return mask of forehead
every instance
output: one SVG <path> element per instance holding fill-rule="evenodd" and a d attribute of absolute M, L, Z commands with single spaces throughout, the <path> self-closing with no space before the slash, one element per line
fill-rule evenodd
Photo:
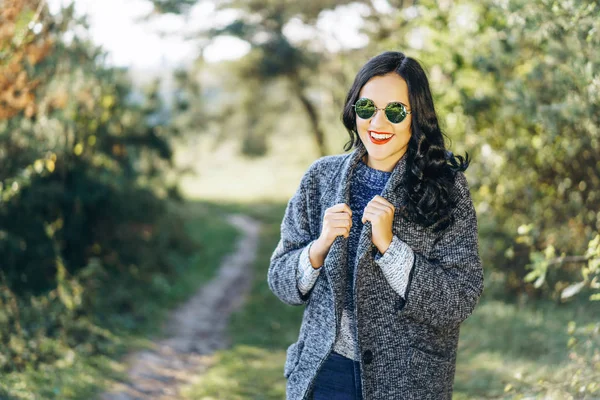
<path fill-rule="evenodd" d="M 392 72 L 385 75 L 373 77 L 363 86 L 359 94 L 359 97 L 366 97 L 372 99 L 377 107 L 383 107 L 388 103 L 394 101 L 399 101 L 406 105 L 409 105 L 408 87 L 405 80 L 396 73 Z"/>

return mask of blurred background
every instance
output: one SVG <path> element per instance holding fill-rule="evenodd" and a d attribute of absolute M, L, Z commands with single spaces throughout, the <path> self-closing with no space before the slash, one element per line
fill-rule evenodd
<path fill-rule="evenodd" d="M 286 395 L 283 368 L 286 347 L 296 340 L 303 309 L 282 304 L 269 290 L 265 280 L 270 256 L 277 244 L 283 211 L 309 165 L 322 155 L 341 154 L 348 137 L 340 120 L 344 98 L 358 70 L 368 59 L 386 50 L 401 50 L 425 66 L 449 149 L 458 154 L 469 153 L 473 160 L 466 173 L 478 214 L 481 254 L 486 275 L 484 294 L 474 314 L 461 327 L 454 399 L 600 399 L 600 4 L 595 1 L 511 0 L 368 1 L 210 0 L 0 0 L 0 399 L 92 399 L 124 376 L 123 355 L 162 335 L 161 325 L 175 306 L 185 301 L 216 273 L 221 259 L 232 251 L 239 232 L 226 222 L 226 214 L 245 214 L 259 221 L 262 226 L 251 294 L 229 322 L 230 346 L 213 354 L 212 365 L 179 391 L 182 399 L 281 399 Z"/>

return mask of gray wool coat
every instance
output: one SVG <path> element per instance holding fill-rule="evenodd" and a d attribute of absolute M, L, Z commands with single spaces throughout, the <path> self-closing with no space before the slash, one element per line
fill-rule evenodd
<path fill-rule="evenodd" d="M 478 232 L 476 216 L 465 175 L 458 172 L 451 197 L 457 200 L 454 222 L 442 232 L 434 232 L 400 216 L 399 206 L 406 203 L 406 191 L 401 183 L 405 165 L 397 163 L 381 195 L 396 207 L 392 232 L 412 248 L 415 258 L 404 299 L 392 289 L 374 259 L 378 251 L 372 240 L 371 222 L 364 223 L 358 244 L 354 296 L 363 396 L 364 400 L 389 399 L 407 400 L 452 399 L 460 324 L 472 313 L 483 291 L 483 273 L 478 247 Z M 281 225 L 281 238 L 271 257 L 267 280 L 270 289 L 285 304 L 304 307 L 302 322 L 297 341 L 288 347 L 284 375 L 287 380 L 287 399 L 310 399 L 314 378 L 331 351 L 340 325 L 347 274 L 346 256 L 348 239 L 338 236 L 332 244 L 317 281 L 309 293 L 302 295 L 297 286 L 296 271 L 301 251 L 320 236 L 325 209 L 339 203 L 349 204 L 350 174 L 367 150 L 360 145 L 350 153 L 321 157 L 312 164 L 305 173 L 296 192 L 289 201 Z"/>

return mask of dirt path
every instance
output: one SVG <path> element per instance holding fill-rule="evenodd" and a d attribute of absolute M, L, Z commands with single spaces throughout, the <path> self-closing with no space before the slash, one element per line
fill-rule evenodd
<path fill-rule="evenodd" d="M 178 389 L 184 384 L 190 383 L 193 378 L 208 368 L 214 351 L 228 347 L 229 340 L 226 334 L 227 322 L 231 313 L 242 305 L 251 285 L 252 272 L 251 267 L 255 259 L 258 246 L 260 223 L 246 216 L 240 215 L 228 215 L 227 220 L 243 232 L 235 251 L 224 258 L 215 277 L 201 288 L 195 295 L 173 312 L 167 324 L 168 328 L 164 339 L 156 341 L 153 349 L 131 354 L 127 359 L 129 382 L 116 385 L 111 391 L 100 396 L 100 400 L 169 399 L 178 399 Z"/>

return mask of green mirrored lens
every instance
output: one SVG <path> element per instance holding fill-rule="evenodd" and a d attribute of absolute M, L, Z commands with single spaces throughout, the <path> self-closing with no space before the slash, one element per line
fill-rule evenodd
<path fill-rule="evenodd" d="M 369 118 L 374 114 L 375 110 L 375 106 L 374 104 L 371 100 L 367 99 L 360 99 L 356 102 L 355 107 L 356 114 L 363 119 L 367 119 Z"/>
<path fill-rule="evenodd" d="M 385 109 L 385 113 L 390 122 L 394 123 L 398 123 L 402 121 L 406 117 L 407 113 L 405 107 L 400 103 L 389 103 Z"/>

